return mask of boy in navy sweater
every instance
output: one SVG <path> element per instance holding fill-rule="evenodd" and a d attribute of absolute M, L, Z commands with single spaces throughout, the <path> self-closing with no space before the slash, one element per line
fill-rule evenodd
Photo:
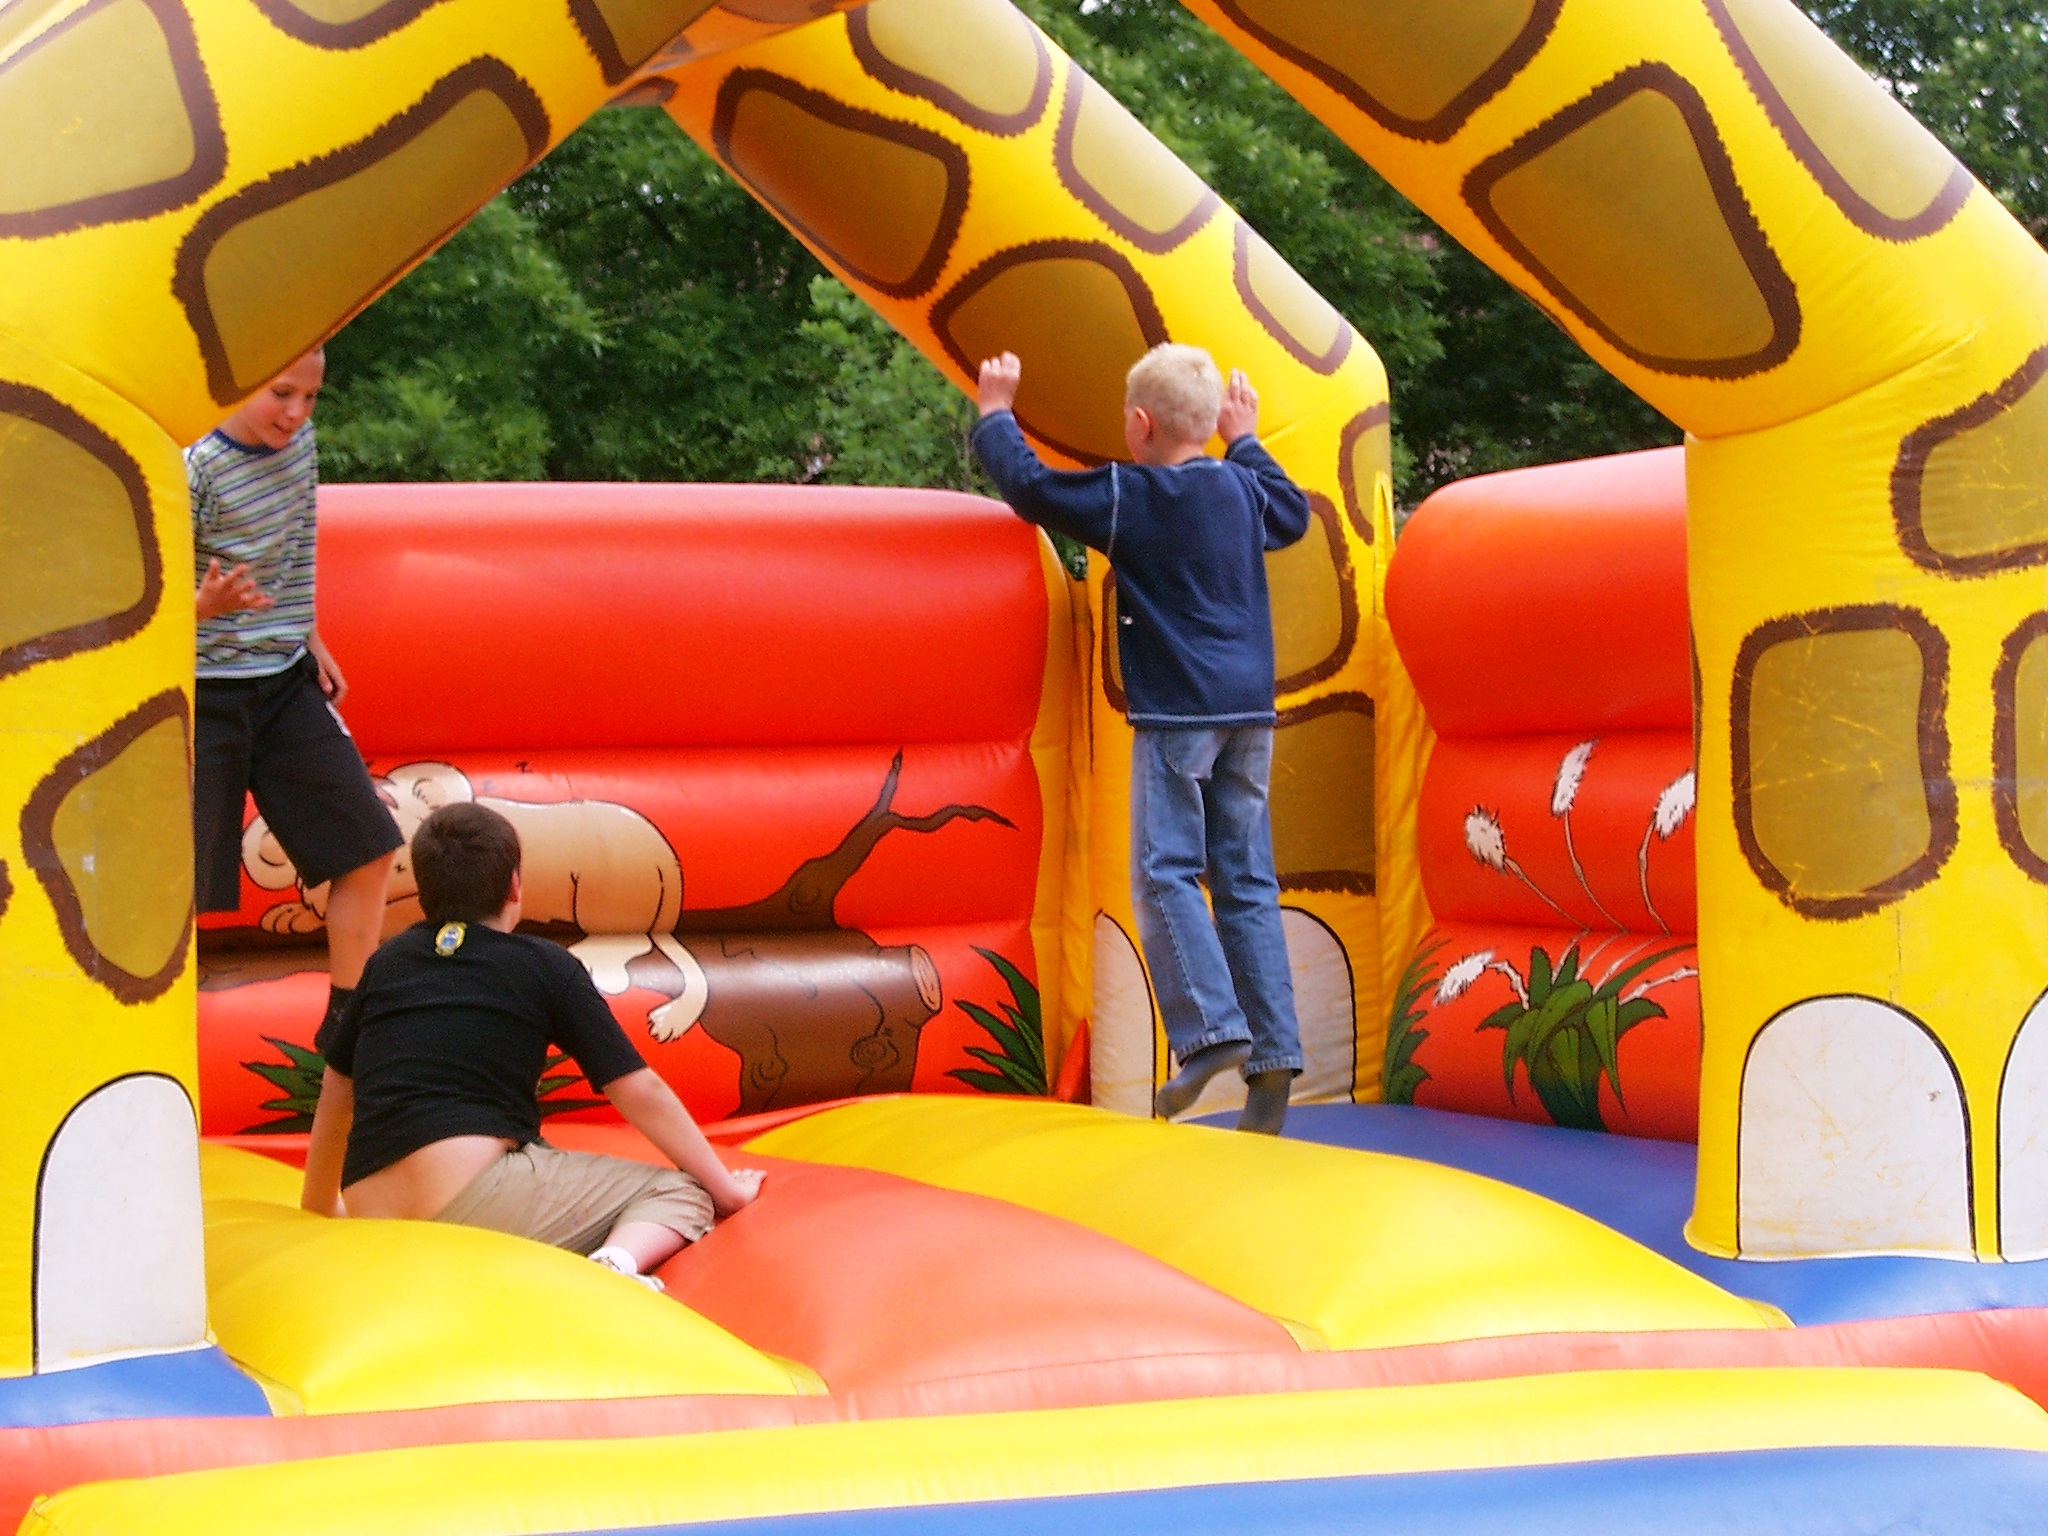
<path fill-rule="evenodd" d="M 1008 352 L 979 366 L 979 420 L 971 444 L 1007 502 L 1026 520 L 1083 542 L 1108 557 L 1115 575 L 1123 685 L 1134 735 L 1131 786 L 1133 897 L 1142 943 L 1178 1071 L 1155 1096 L 1155 1114 L 1169 1118 L 1189 1108 L 1209 1080 L 1226 1069 L 1242 1069 L 1249 1092 L 1238 1128 L 1277 1135 L 1284 1121 L 1292 1080 L 1303 1064 L 1274 871 L 1267 797 L 1273 741 L 1275 664 L 1264 556 L 1302 538 L 1312 515 L 1306 498 L 1254 437 L 1258 398 L 1241 370 L 1225 386 L 1211 357 L 1199 348 L 1166 343 L 1146 354 L 1127 375 L 1124 437 L 1134 462 L 1072 473 L 1049 470 L 1026 443 L 1013 413 L 1022 364 Z M 1220 462 L 1204 452 L 1213 433 L 1228 445 Z"/>

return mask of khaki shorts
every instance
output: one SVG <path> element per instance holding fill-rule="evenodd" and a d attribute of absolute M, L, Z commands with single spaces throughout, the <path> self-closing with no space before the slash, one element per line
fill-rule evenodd
<path fill-rule="evenodd" d="M 587 1255 L 597 1250 L 615 1227 L 624 1222 L 649 1222 L 667 1227 L 692 1243 L 711 1229 L 715 1216 L 713 1201 L 699 1181 L 677 1170 L 598 1154 L 561 1150 L 536 1142 L 503 1154 L 454 1198 L 435 1219 L 514 1234 Z"/>

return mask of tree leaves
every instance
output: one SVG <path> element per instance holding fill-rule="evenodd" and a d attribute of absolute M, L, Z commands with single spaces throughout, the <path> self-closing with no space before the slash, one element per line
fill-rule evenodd
<path fill-rule="evenodd" d="M 968 408 L 941 373 L 823 273 L 814 259 L 660 111 L 614 108 L 597 114 L 330 344 L 330 385 L 321 408 L 323 467 L 329 479 L 781 480 L 980 488 L 960 434 Z M 1237 210 L 1375 346 L 1397 386 L 1396 495 L 1405 508 L 1444 482 L 1474 473 L 1679 442 L 1676 428 L 1587 358 L 1544 314 L 1454 243 L 1277 86 L 1172 0 L 1025 0 L 1025 10 Z M 2041 6 L 2013 0 L 1820 0 L 1808 11 L 1899 96 L 2040 238 L 2048 229 L 2048 35 Z"/>

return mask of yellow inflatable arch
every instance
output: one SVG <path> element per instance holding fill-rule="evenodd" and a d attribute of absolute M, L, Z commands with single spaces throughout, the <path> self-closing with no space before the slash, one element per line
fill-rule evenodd
<path fill-rule="evenodd" d="M 0 1373 L 186 1346 L 205 1337 L 196 1144 L 187 776 L 192 658 L 188 516 L 178 448 L 407 270 L 591 112 L 627 90 L 652 97 L 958 382 L 978 355 L 1008 345 L 1030 363 L 1020 415 L 1046 449 L 1076 463 L 1113 454 L 1118 381 L 1129 359 L 1164 336 L 1201 343 L 1260 381 L 1271 447 L 1316 499 L 1320 531 L 1275 569 L 1282 684 L 1275 827 L 1294 939 L 1317 954 L 1318 1091 L 1372 1097 L 1388 977 L 1423 919 L 1408 840 L 1422 727 L 1377 610 L 1390 539 L 1386 378 L 1367 345 L 1247 227 L 1003 0 L 883 0 L 841 17 L 796 0 L 247 0 L 12 0 L 0 16 L 0 666 L 0 968 L 9 1088 L 0 1152 Z M 1692 586 L 1700 691 L 1701 936 L 1708 1037 L 1697 1242 L 1720 1251 L 2041 1250 L 2048 1233 L 2000 1231 L 2001 1181 L 2030 1179 L 2048 1141 L 1999 1106 L 2031 1106 L 2023 1025 L 2048 982 L 2047 674 L 2039 568 L 2048 556 L 2045 262 L 2014 222 L 1783 0 L 1196 1 L 1193 7 L 1692 435 Z M 1157 1044 L 1126 903 L 1118 701 L 1097 688 L 1083 854 L 1068 875 L 1067 996 L 1093 1000 L 1101 1097 L 1135 1109 L 1155 1076 Z M 1104 621 L 1077 639 L 1103 666 Z"/>

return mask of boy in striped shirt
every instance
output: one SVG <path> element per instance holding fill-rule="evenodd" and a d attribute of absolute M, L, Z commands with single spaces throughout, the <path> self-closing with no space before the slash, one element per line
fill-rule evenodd
<path fill-rule="evenodd" d="M 317 349 L 293 363 L 185 454 L 192 500 L 198 625 L 194 789 L 194 819 L 198 909 L 229 912 L 239 907 L 243 797 L 253 792 L 258 809 L 309 888 L 329 883 L 326 914 L 330 970 L 329 1020 L 345 1005 L 381 932 L 387 874 L 401 840 L 336 709 L 348 687 L 314 622 L 317 452 L 311 417 L 324 377 L 324 354 Z"/>

